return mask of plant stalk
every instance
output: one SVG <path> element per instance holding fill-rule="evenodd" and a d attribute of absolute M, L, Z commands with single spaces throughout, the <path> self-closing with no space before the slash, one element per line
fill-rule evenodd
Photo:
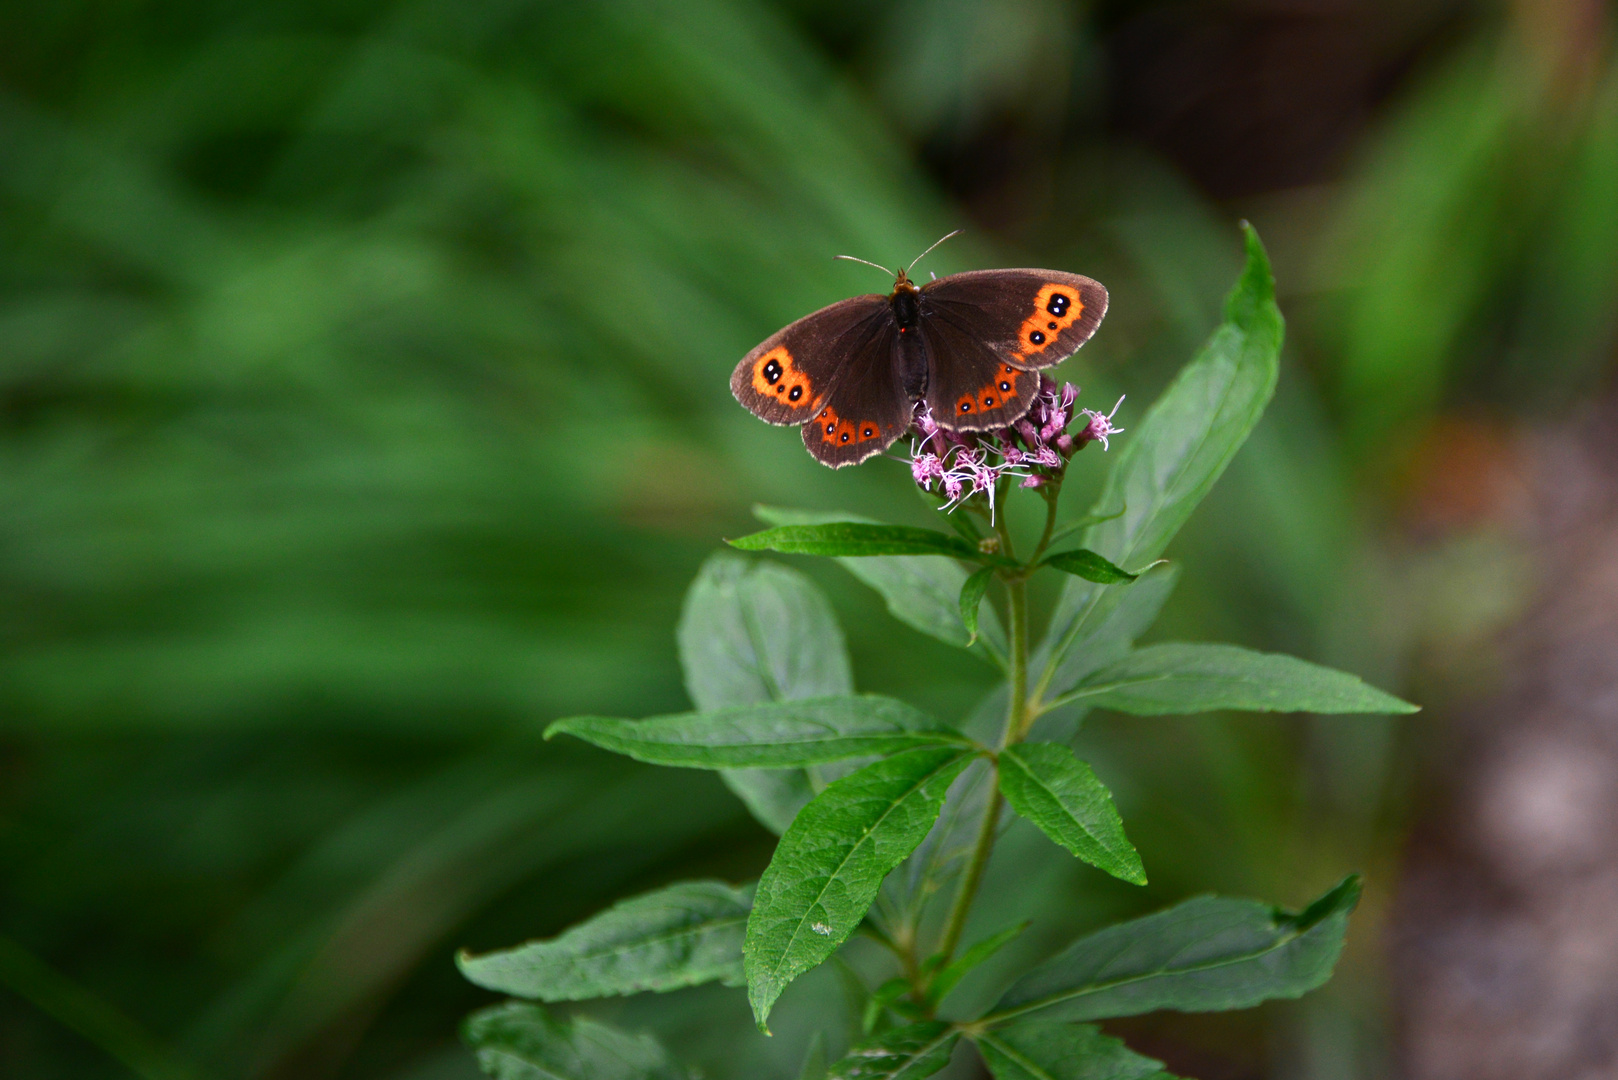
<path fill-rule="evenodd" d="M 1003 579 L 1007 592 L 1007 612 L 1009 625 L 1010 699 L 1000 749 L 1022 740 L 1031 721 L 1027 695 L 1028 663 L 1028 628 L 1026 568 L 1004 574 Z M 939 946 L 941 959 L 935 970 L 942 970 L 952 960 L 996 840 L 1002 800 L 998 788 L 998 765 L 996 761 L 991 767 L 989 795 L 972 855 L 955 896 Z M 1011 539 L 1003 514 L 996 527 L 1003 553 L 1011 555 Z M 1041 544 L 1047 543 L 1054 519 L 1053 500 Z"/>

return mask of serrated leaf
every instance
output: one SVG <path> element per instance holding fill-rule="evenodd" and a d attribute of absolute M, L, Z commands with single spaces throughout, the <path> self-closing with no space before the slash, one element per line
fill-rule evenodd
<path fill-rule="evenodd" d="M 959 611 L 962 622 L 969 635 L 968 644 L 974 643 L 978 635 L 979 621 L 979 609 L 995 571 L 993 567 L 985 567 L 968 576 L 961 588 L 959 599 Z"/>
<path fill-rule="evenodd" d="M 1257 423 L 1275 388 L 1284 324 L 1276 304 L 1269 260 L 1255 231 L 1246 226 L 1247 264 L 1225 304 L 1224 322 L 1129 434 L 1095 504 L 1097 513 L 1125 506 L 1123 514 L 1087 529 L 1083 545 L 1119 565 L 1138 565 L 1157 558 L 1225 469 Z M 1068 582 L 1053 614 L 1039 670 L 1059 664 L 1087 626 L 1120 601 L 1119 592 L 1077 579 Z"/>
<path fill-rule="evenodd" d="M 935 1004 L 944 1000 L 965 975 L 988 960 L 1004 946 L 1027 929 L 1030 923 L 1026 922 L 1008 928 L 975 943 L 939 972 L 928 988 L 928 997 Z"/>
<path fill-rule="evenodd" d="M 987 555 L 960 537 L 918 527 L 848 522 L 778 526 L 726 542 L 741 550 L 842 557 L 859 557 L 905 555 L 943 555 L 977 562 L 990 561 L 1009 564 L 1009 560 Z"/>
<path fill-rule="evenodd" d="M 995 1080 L 1174 1080 L 1160 1062 L 1133 1052 L 1121 1040 L 1106 1035 L 1094 1025 L 1030 1020 L 981 1034 L 975 1041 Z"/>
<path fill-rule="evenodd" d="M 1182 714 L 1223 709 L 1326 713 L 1409 714 L 1419 708 L 1368 685 L 1353 675 L 1284 655 L 1263 653 L 1223 644 L 1162 644 L 1143 647 L 1089 675 L 1069 696 L 1088 700 L 1092 705 L 1140 715 Z"/>
<path fill-rule="evenodd" d="M 790 981 L 825 960 L 857 927 L 875 897 L 884 877 L 916 848 L 937 817 L 948 787 L 974 755 L 953 748 L 922 748 L 907 751 L 873 763 L 829 785 L 798 816 L 783 837 L 758 885 L 744 950 L 749 997 L 757 1023 L 763 1029 L 772 1005 Z"/>
<path fill-rule="evenodd" d="M 764 702 L 853 694 L 853 683 L 843 635 L 829 604 L 816 586 L 803 574 L 779 564 L 720 553 L 709 558 L 686 594 L 676 637 L 687 690 L 699 712 Z M 804 769 L 722 769 L 721 778 L 760 822 L 779 836 L 813 795 L 816 785 Z"/>
<path fill-rule="evenodd" d="M 565 733 L 605 749 L 653 764 L 698 768 L 784 768 L 944 744 L 967 745 L 961 735 L 904 702 L 877 695 L 854 696 L 773 702 L 703 713 L 687 713 L 637 720 L 595 717 L 577 717 L 556 721 L 546 729 L 546 739 Z"/>
<path fill-rule="evenodd" d="M 951 1024 L 939 1021 L 923 1021 L 891 1030 L 854 1046 L 845 1057 L 833 1064 L 827 1080 L 921 1080 L 938 1072 L 948 1064 L 960 1034 Z"/>
<path fill-rule="evenodd" d="M 840 558 L 836 560 L 856 578 L 882 595 L 891 614 L 907 625 L 956 647 L 969 647 L 971 637 L 960 616 L 959 597 L 968 574 L 955 559 L 933 555 Z M 854 515 L 761 506 L 754 506 L 754 515 L 771 525 L 823 524 L 835 519 L 871 523 Z M 980 611 L 980 638 L 971 648 L 1002 664 L 1006 648 L 1005 636 L 994 610 Z"/>
<path fill-rule="evenodd" d="M 652 991 L 659 992 L 715 981 L 734 986 L 743 983 L 742 954 L 746 920 L 751 907 L 751 887 L 735 888 L 720 882 L 701 881 L 681 883 L 624 901 L 551 939 L 475 956 L 463 953 L 456 958 L 460 970 L 473 983 L 494 991 L 550 1002 Z"/>
<path fill-rule="evenodd" d="M 1140 575 L 1130 573 L 1091 550 L 1081 548 L 1057 553 L 1046 557 L 1042 563 L 1093 583 L 1104 584 L 1132 583 Z"/>
<path fill-rule="evenodd" d="M 1091 1020 L 1168 1009 L 1191 1012 L 1241 1009 L 1269 999 L 1298 997 L 1328 980 L 1342 947 L 1348 916 L 1359 898 L 1359 878 L 1352 875 L 1301 912 L 1291 913 L 1257 901 L 1211 897 L 1195 898 L 1161 912 L 1112 926 L 1082 938 L 1014 984 L 995 1007 L 993 1018 L 1004 1019 L 1038 1011 L 1044 1019 Z"/>
<path fill-rule="evenodd" d="M 629 1034 L 585 1018 L 557 1019 L 537 1005 L 509 1003 L 476 1012 L 464 1023 L 462 1033 L 484 1073 L 499 1080 L 688 1080 L 688 1075 L 649 1034 Z"/>
<path fill-rule="evenodd" d="M 1087 764 L 1079 760 L 1068 747 L 1052 743 L 1023 743 L 1007 747 L 1000 755 L 1000 789 L 1014 811 L 1038 827 L 1052 840 L 1081 859 L 1118 878 L 1141 886 L 1148 881 L 1138 854 L 1126 837 L 1110 792 Z"/>

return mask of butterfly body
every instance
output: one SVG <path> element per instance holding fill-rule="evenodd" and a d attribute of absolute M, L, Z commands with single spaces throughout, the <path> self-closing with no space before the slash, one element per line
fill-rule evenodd
<path fill-rule="evenodd" d="M 886 449 L 911 426 L 915 401 L 925 401 L 938 425 L 956 431 L 979 431 L 1009 426 L 1028 412 L 1039 385 L 1038 371 L 1068 357 L 1093 334 L 1107 308 L 1107 290 L 1090 278 L 1058 271 L 1012 268 L 955 274 L 918 286 L 901 270 L 891 293 L 853 297 L 799 319 L 756 346 L 736 367 L 730 384 L 738 401 L 763 420 L 778 425 L 802 425 L 804 446 L 821 462 L 833 467 L 856 464 Z"/>

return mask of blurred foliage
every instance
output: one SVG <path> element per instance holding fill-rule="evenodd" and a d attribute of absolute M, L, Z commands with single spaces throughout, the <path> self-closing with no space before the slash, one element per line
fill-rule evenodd
<path fill-rule="evenodd" d="M 1069 267 L 1109 284 L 1113 314 L 1070 371 L 1097 404 L 1146 402 L 1207 331 L 1240 254 L 1233 219 L 1250 216 L 1273 246 L 1293 347 L 1271 415 L 1173 552 L 1187 567 L 1166 636 L 1231 638 L 1344 666 L 1396 689 L 1422 623 L 1386 535 L 1436 415 L 1464 406 L 1496 425 L 1576 404 L 1610 376 L 1618 303 L 1618 82 L 1609 15 L 1599 0 L 1371 0 L 1295 10 L 1257 3 L 682 0 L 133 4 L 82 1 L 0 7 L 0 1060 L 18 1077 L 470 1077 L 454 1022 L 488 997 L 458 980 L 450 951 L 548 934 L 617 897 L 674 877 L 755 875 L 771 843 L 713 777 L 657 771 L 534 740 L 538 723 L 578 709 L 635 716 L 684 708 L 672 638 L 681 594 L 704 556 L 756 500 L 926 520 L 892 501 L 902 476 L 883 462 L 834 475 L 732 403 L 724 381 L 737 356 L 789 318 L 882 281 L 837 253 L 897 262 L 963 222 L 971 228 L 928 258 L 934 272 L 1017 264 Z M 1383 1073 L 1375 939 L 1409 777 L 1393 721 L 1096 720 L 1080 738 L 1121 801 L 1154 883 L 1140 897 L 1013 835 L 972 936 L 1038 914 L 1008 966 L 1100 919 L 1208 888 L 1300 901 L 1354 867 L 1371 882 L 1344 974 L 1323 999 L 1219 1021 L 1136 1021 L 1135 1043 L 1188 1074 L 1368 1077 Z M 861 684 L 960 717 L 990 678 L 887 616 L 877 597 L 829 571 Z M 775 1040 L 753 1038 L 737 992 L 629 1000 L 609 1019 L 654 1027 L 715 1077 L 794 1074 L 808 1037 L 786 996 Z M 961 993 L 992 995 L 993 964 Z M 830 976 L 792 993 L 839 996 Z"/>

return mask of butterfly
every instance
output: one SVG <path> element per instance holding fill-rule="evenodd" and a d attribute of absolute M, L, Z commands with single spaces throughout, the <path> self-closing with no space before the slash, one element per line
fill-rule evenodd
<path fill-rule="evenodd" d="M 801 426 L 804 445 L 817 460 L 833 468 L 857 464 L 886 449 L 911 426 L 916 401 L 926 402 L 937 425 L 960 433 L 1010 427 L 1028 411 L 1040 386 L 1038 371 L 1069 357 L 1092 336 L 1106 312 L 1109 294 L 1101 284 L 1083 275 L 1043 269 L 981 270 L 945 276 L 918 286 L 907 275 L 912 266 L 898 271 L 892 293 L 852 297 L 805 316 L 767 338 L 740 361 L 731 378 L 732 393 L 742 405 L 769 424 Z"/>

